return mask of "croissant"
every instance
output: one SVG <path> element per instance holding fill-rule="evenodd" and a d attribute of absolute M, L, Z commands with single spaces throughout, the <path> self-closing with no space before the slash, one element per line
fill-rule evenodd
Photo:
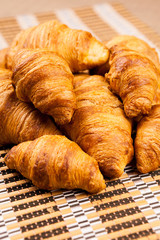
<path fill-rule="evenodd" d="M 134 36 L 126 35 L 119 35 L 110 40 L 111 41 L 106 42 L 106 46 L 110 49 L 113 47 L 120 51 L 123 50 L 130 50 L 138 52 L 141 54 L 145 55 L 148 58 L 155 64 L 158 69 L 159 67 L 159 58 L 157 53 L 155 49 L 149 46 L 149 44 L 144 41 L 143 40 L 138 38 Z"/>
<path fill-rule="evenodd" d="M 118 55 L 118 51 L 127 50 L 135 51 L 146 56 L 148 58 L 155 64 L 158 69 L 159 67 L 159 58 L 157 53 L 154 48 L 152 48 L 144 41 L 134 36 L 126 35 L 118 35 L 109 41 L 102 42 L 107 48 L 112 50 L 114 46 Z M 103 75 L 103 76 L 109 71 L 110 67 L 108 60 L 107 63 L 105 63 L 92 69 L 91 68 L 91 73 L 94 74 Z M 114 51 L 115 53 L 115 50 Z"/>
<path fill-rule="evenodd" d="M 97 40 L 88 32 L 80 30 L 70 28 L 56 20 L 49 21 L 23 31 L 18 34 L 13 41 L 10 48 L 7 59 L 7 64 L 8 68 L 12 68 L 12 60 L 15 52 L 23 48 L 33 48 L 31 49 L 40 48 L 47 48 L 57 53 L 63 57 L 68 63 L 72 71 L 75 72 L 91 68 L 97 65 L 102 64 L 107 61 L 109 54 L 108 50 L 102 43 Z"/>
<path fill-rule="evenodd" d="M 8 48 L 3 48 L 5 49 L 0 50 L 0 68 L 6 68 L 6 63 L 7 59 L 6 61 L 8 50 Z"/>
<path fill-rule="evenodd" d="M 64 124 L 70 122 L 72 116 L 75 108 L 76 101 L 75 96 L 73 90 L 73 76 L 66 61 L 62 58 L 56 54 L 51 51 L 44 49 L 23 49 L 14 56 L 13 62 L 13 81 L 16 88 L 16 93 L 18 98 L 23 101 L 28 102 L 32 102 L 34 106 L 38 109 L 43 113 L 50 115 L 54 118 L 55 122 L 59 124 Z"/>
<path fill-rule="evenodd" d="M 133 147 L 131 135 L 132 128 L 132 124 L 131 120 L 127 119 L 122 108 L 122 103 L 118 99 L 108 88 L 108 84 L 103 77 L 98 75 L 90 76 L 84 74 L 80 74 L 75 76 L 74 80 L 74 84 L 75 92 L 77 100 L 77 107 L 73 115 L 72 119 L 70 123 L 61 127 L 67 136 L 68 136 L 80 146 L 84 151 L 97 160 L 101 171 L 105 177 L 115 178 L 121 176 L 124 170 L 124 167 L 132 160 L 133 154 Z"/>
<path fill-rule="evenodd" d="M 124 104 L 124 110 L 127 116 L 131 118 L 144 115 L 149 113 L 153 104 L 157 89 L 158 85 L 159 78 L 158 63 L 157 55 L 153 49 L 153 54 L 151 54 L 151 50 L 152 49 L 148 48 L 148 54 L 143 54 L 139 53 L 139 45 L 141 47 L 139 43 L 140 40 L 129 42 L 129 40 L 120 41 L 118 40 L 114 39 L 106 45 L 109 46 L 111 53 L 109 62 L 110 64 L 110 68 L 109 72 L 105 75 L 107 80 L 110 84 L 111 89 L 118 95 L 120 96 Z M 147 52 L 146 48 L 143 53 Z M 151 61 L 152 58 L 155 61 Z M 130 45 L 132 46 L 130 50 Z M 137 50 L 132 50 L 137 48 Z M 153 63 L 156 62 L 156 65 Z"/>
<path fill-rule="evenodd" d="M 12 72 L 6 69 L 1 68 L 0 71 L 0 137 L 0 145 L 12 144 L 16 144 L 24 141 L 31 140 L 46 134 L 60 134 L 60 132 L 54 124 L 52 120 L 46 115 L 42 114 L 39 110 L 37 110 L 30 104 L 22 102 L 17 99 L 11 80 Z"/>
<path fill-rule="evenodd" d="M 137 129 L 135 141 L 135 152 L 137 169 L 142 173 L 147 173 L 151 171 L 156 170 L 160 165 L 160 104 L 158 104 L 153 106 L 148 116 L 143 117 L 137 126 Z"/>
<path fill-rule="evenodd" d="M 99 170 L 98 164 L 94 159 L 83 152 L 77 144 L 69 140 L 65 136 L 51 135 L 45 135 L 33 141 L 28 141 L 20 144 L 14 147 L 9 151 L 5 157 L 5 163 L 9 168 L 18 170 L 22 175 L 31 180 L 34 185 L 42 189 L 51 190 L 61 188 L 69 189 L 80 188 L 85 190 L 91 193 L 97 193 L 105 188 L 105 182 L 102 175 Z"/>

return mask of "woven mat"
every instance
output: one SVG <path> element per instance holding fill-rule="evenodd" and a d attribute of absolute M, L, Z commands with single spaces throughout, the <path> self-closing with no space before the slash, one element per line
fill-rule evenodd
<path fill-rule="evenodd" d="M 1 148 L 0 151 L 0 232 L 0 240 L 5 240 L 9 239 L 13 240 L 22 239 L 30 240 L 37 239 L 73 239 L 77 240 L 84 239 L 106 239 L 115 240 L 138 239 L 149 240 L 160 239 L 160 170 L 155 171 L 147 174 L 140 174 L 136 171 L 135 164 L 130 165 L 125 168 L 125 172 L 119 179 L 111 180 L 106 180 L 106 190 L 97 195 L 90 195 L 81 190 L 67 191 L 58 190 L 49 192 L 40 190 L 33 186 L 30 181 L 24 178 L 16 171 L 8 169 L 5 164 L 3 158 L 9 149 Z M 89 7 L 74 9 L 65 9 L 31 15 L 23 15 L 10 18 L 0 19 L 0 48 L 6 47 L 10 44 L 13 37 L 21 30 L 45 21 L 57 18 L 71 27 L 83 29 L 92 32 L 95 36 L 103 41 L 109 39 L 117 34 L 132 34 L 145 40 L 159 51 L 160 43 L 160 36 L 139 20 L 133 16 L 120 4 L 116 2 L 112 4 L 100 4 Z"/>

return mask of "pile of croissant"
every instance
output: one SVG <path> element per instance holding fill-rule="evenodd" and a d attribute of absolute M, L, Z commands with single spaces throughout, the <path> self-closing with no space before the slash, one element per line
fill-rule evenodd
<path fill-rule="evenodd" d="M 6 164 L 9 168 L 18 170 L 24 176 L 29 179 L 39 188 L 50 190 L 61 188 L 69 189 L 80 188 L 92 193 L 97 193 L 105 188 L 104 177 L 116 178 L 121 176 L 126 165 L 131 162 L 135 153 L 137 169 L 143 174 L 157 169 L 160 164 L 160 106 L 159 102 L 160 74 L 160 66 L 158 56 L 155 50 L 142 40 L 132 36 L 120 35 L 103 44 L 88 32 L 80 30 L 72 29 L 56 20 L 52 20 L 22 31 L 14 38 L 9 48 L 1 50 L 0 57 L 0 146 L 14 144 L 5 157 Z"/>

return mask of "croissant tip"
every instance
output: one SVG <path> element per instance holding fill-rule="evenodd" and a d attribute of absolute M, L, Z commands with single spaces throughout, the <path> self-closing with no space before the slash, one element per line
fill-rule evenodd
<path fill-rule="evenodd" d="M 143 174 L 148 173 L 157 169 L 158 167 L 157 165 L 156 168 L 153 164 L 149 164 L 147 165 L 143 163 L 144 164 L 138 163 L 136 165 L 138 171 Z M 138 158 L 137 162 L 139 160 Z"/>
<path fill-rule="evenodd" d="M 94 188 L 93 186 L 89 189 L 86 190 L 91 194 L 95 194 L 105 190 L 106 187 L 105 180 L 101 178 L 102 179 L 100 179 L 97 181 L 96 182 L 94 185 Z"/>
<path fill-rule="evenodd" d="M 123 167 L 121 168 L 117 166 L 113 165 L 109 166 L 111 167 L 108 166 L 108 169 L 107 167 L 103 173 L 104 176 L 111 179 L 119 178 L 123 173 L 124 171 Z"/>
<path fill-rule="evenodd" d="M 85 56 L 84 63 L 87 64 L 89 63 L 91 67 L 92 67 L 103 64 L 103 63 L 107 62 L 107 61 L 109 57 L 109 51 L 107 47 L 97 40 L 93 38 L 91 41 L 87 56 Z"/>
<path fill-rule="evenodd" d="M 144 97 L 140 97 L 136 99 L 134 99 L 134 102 L 129 102 L 131 103 L 127 105 L 126 103 L 124 106 L 124 110 L 126 114 L 127 117 L 129 118 L 140 117 L 141 115 L 145 115 L 149 114 L 150 110 L 151 110 L 152 104 L 151 100 Z"/>

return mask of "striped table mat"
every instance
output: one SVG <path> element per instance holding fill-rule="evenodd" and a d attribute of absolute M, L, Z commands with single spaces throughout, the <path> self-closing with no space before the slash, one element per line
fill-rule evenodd
<path fill-rule="evenodd" d="M 23 239 L 27 240 L 46 239 L 65 239 L 69 240 L 92 239 L 106 239 L 115 240 L 138 239 L 149 240 L 160 239 L 160 170 L 145 174 L 139 174 L 136 170 L 134 163 L 125 168 L 125 172 L 119 179 L 111 180 L 106 180 L 106 190 L 97 195 L 90 195 L 81 190 L 67 191 L 58 190 L 49 192 L 40 190 L 33 186 L 30 181 L 24 178 L 18 173 L 7 168 L 3 158 L 8 150 L 5 148 L 0 148 L 0 155 L 0 240 L 5 240 L 9 239 L 14 240 Z M 160 36 L 156 33 L 148 26 L 132 15 L 120 3 L 116 2 L 112 4 L 99 4 L 88 7 L 73 9 L 70 8 L 43 13 L 23 15 L 0 19 L 0 48 L 6 47 L 10 44 L 13 37 L 21 30 L 51 19 L 58 19 L 73 28 L 77 28 L 87 30 L 103 41 L 109 39 L 117 34 L 130 34 L 142 38 L 159 51 L 160 45 Z"/>

